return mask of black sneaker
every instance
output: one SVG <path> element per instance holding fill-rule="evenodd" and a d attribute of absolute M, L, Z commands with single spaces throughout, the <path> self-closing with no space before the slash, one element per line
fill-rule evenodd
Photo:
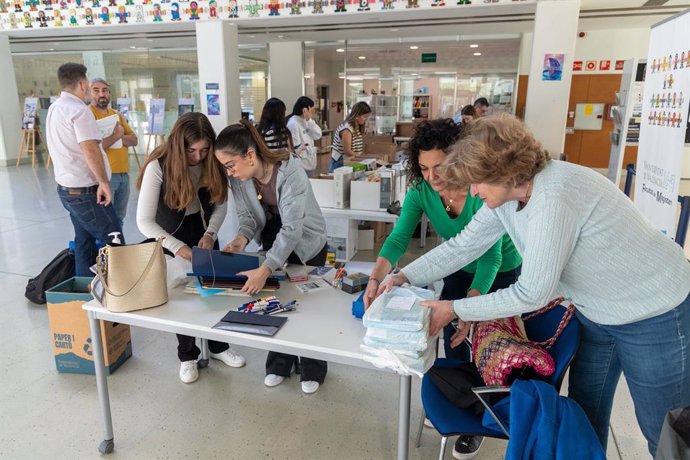
<path fill-rule="evenodd" d="M 484 436 L 470 436 L 460 435 L 454 446 L 452 454 L 455 459 L 464 460 L 470 460 L 476 456 L 483 442 Z"/>

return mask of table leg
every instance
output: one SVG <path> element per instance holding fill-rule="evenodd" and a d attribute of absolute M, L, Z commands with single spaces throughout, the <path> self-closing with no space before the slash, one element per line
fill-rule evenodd
<path fill-rule="evenodd" d="M 399 380 L 399 406 L 398 435 L 397 458 L 399 460 L 408 460 L 409 440 L 410 414 L 411 380 L 411 376 L 400 375 Z"/>
<path fill-rule="evenodd" d="M 94 312 L 88 312 L 89 321 L 92 341 L 94 363 L 99 402 L 101 419 L 104 432 L 104 439 L 99 445 L 98 450 L 103 454 L 110 454 L 114 449 L 114 440 L 108 388 L 107 379 L 104 362 L 104 354 L 101 333 L 100 322 L 95 316 Z"/>
<path fill-rule="evenodd" d="M 208 340 L 203 338 L 200 341 L 201 354 L 201 358 L 198 362 L 198 366 L 201 368 L 206 368 L 209 364 L 209 359 L 210 357 L 208 345 Z"/>

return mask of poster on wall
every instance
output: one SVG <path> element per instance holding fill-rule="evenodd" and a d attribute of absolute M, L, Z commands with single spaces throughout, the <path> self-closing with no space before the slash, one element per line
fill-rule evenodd
<path fill-rule="evenodd" d="M 181 116 L 186 113 L 194 112 L 194 102 L 195 104 L 194 98 L 178 98 L 178 116 Z"/>
<path fill-rule="evenodd" d="M 165 109 L 165 99 L 151 99 L 150 101 L 148 121 L 148 134 L 163 134 L 164 127 Z"/>
<path fill-rule="evenodd" d="M 643 96 L 635 191 L 635 204 L 648 220 L 664 234 L 671 238 L 675 238 L 675 219 L 687 120 L 690 89 L 690 53 L 687 46 L 690 41 L 690 12 L 686 12 L 652 27 Z"/>
<path fill-rule="evenodd" d="M 564 60 L 564 54 L 545 54 L 543 64 L 542 81 L 561 81 L 562 77 L 563 68 Z"/>
<path fill-rule="evenodd" d="M 26 97 L 24 103 L 22 122 L 22 129 L 34 129 L 36 121 L 37 115 L 37 111 L 39 100 L 37 97 Z"/>
<path fill-rule="evenodd" d="M 117 98 L 116 102 L 117 108 L 117 109 L 123 116 L 128 123 L 130 121 L 129 114 L 131 106 L 131 100 L 128 98 Z"/>
<path fill-rule="evenodd" d="M 220 106 L 219 83 L 206 83 L 205 88 L 206 92 L 207 115 L 212 116 L 216 116 L 221 114 Z"/>

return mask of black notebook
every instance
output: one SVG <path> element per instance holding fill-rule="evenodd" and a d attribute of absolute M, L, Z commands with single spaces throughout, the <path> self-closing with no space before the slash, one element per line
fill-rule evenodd
<path fill-rule="evenodd" d="M 245 313 L 234 311 L 230 311 L 222 318 L 220 322 L 213 326 L 213 328 L 231 331 L 248 333 L 258 335 L 273 336 L 283 325 L 287 321 L 286 317 L 259 314 L 260 313 Z"/>

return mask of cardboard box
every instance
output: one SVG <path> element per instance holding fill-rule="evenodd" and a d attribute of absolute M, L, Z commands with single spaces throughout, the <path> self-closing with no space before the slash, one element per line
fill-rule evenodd
<path fill-rule="evenodd" d="M 374 250 L 374 228 L 370 229 L 358 229 L 358 250 Z"/>
<path fill-rule="evenodd" d="M 384 222 L 373 222 L 372 224 L 374 228 L 374 243 L 379 243 L 384 241 L 387 237 L 389 233 L 388 230 L 388 224 Z"/>
<path fill-rule="evenodd" d="M 353 168 L 346 166 L 334 169 L 333 175 L 320 175 L 318 178 L 309 178 L 316 200 L 320 207 L 341 208 L 348 208 L 350 201 L 350 185 L 353 175 Z"/>
<path fill-rule="evenodd" d="M 352 259 L 358 249 L 358 233 L 357 222 L 344 217 L 325 217 L 326 224 L 328 251 L 335 254 L 335 260 L 338 261 L 346 262 Z"/>
<path fill-rule="evenodd" d="M 352 294 L 365 290 L 369 280 L 369 276 L 365 274 L 361 273 L 354 273 L 347 276 L 343 278 L 342 283 L 342 291 Z"/>
<path fill-rule="evenodd" d="M 52 347 L 58 372 L 70 373 L 95 374 L 92 350 L 91 336 L 87 312 L 82 308 L 83 304 L 93 299 L 89 291 L 90 277 L 74 277 L 46 291 L 48 317 L 50 325 Z M 105 366 L 107 374 L 111 374 L 127 360 L 132 354 L 132 348 L 130 330 L 128 325 L 101 321 L 101 333 L 103 345 Z"/>
<path fill-rule="evenodd" d="M 374 158 L 385 163 L 390 163 L 396 161 L 396 153 L 398 149 L 397 145 L 393 143 L 382 143 L 374 142 L 376 143 L 365 144 L 365 153 L 361 156 L 365 157 Z"/>
<path fill-rule="evenodd" d="M 396 191 L 395 187 L 397 176 L 397 171 L 385 168 L 381 168 L 375 173 L 379 175 L 378 180 L 368 180 L 364 177 L 359 180 L 355 180 L 351 182 L 350 209 L 385 211 L 392 202 L 396 200 Z M 371 179 L 372 175 L 368 176 Z"/>

